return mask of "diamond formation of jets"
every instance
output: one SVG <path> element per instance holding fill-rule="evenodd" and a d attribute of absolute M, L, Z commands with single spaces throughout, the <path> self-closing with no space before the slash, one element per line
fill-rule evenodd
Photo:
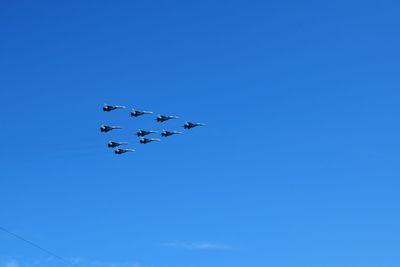
<path fill-rule="evenodd" d="M 139 144 L 147 144 L 153 142 L 158 142 L 162 140 L 155 138 L 146 138 L 147 135 L 154 134 L 158 133 L 158 131 L 148 130 L 143 130 L 141 129 L 136 132 L 137 137 L 139 137 Z M 128 142 L 109 141 L 107 144 L 108 147 L 114 149 L 114 153 L 120 155 L 129 152 L 133 152 L 136 150 L 132 148 L 120 148 L 120 146 L 128 145 Z M 160 123 L 180 118 L 178 116 L 164 115 L 158 115 L 155 120 Z M 137 117 L 145 115 L 150 115 L 154 113 L 151 111 L 143 111 L 132 109 L 130 113 L 131 117 Z M 116 129 L 123 129 L 119 126 L 114 126 L 102 124 L 100 128 L 100 132 L 107 133 Z M 111 105 L 105 104 L 103 107 L 103 111 L 107 112 L 112 111 L 118 109 L 126 109 L 126 106 L 115 105 Z M 202 126 L 206 126 L 206 124 L 202 123 L 186 122 L 182 127 L 189 130 L 196 127 Z M 179 135 L 183 132 L 175 131 L 164 130 L 159 134 L 163 137 L 169 137 L 175 135 Z"/>

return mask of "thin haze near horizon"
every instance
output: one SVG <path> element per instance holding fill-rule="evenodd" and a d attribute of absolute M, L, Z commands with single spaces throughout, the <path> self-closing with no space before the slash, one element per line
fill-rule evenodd
<path fill-rule="evenodd" d="M 399 210 L 399 137 L 400 4 L 395 1 L 207 1 L 2 1 L 0 11 L 0 66 L 1 132 L 0 225 L 80 266 L 99 267 L 266 267 L 351 267 L 400 266 Z M 62 262 L 0 231 L 0 267 L 63 266 Z M 135 133 L 138 129 L 177 130 L 188 120 L 207 123 L 207 127 L 198 128 L 153 144 L 140 145 Z M 128 109 L 106 113 L 101 110 L 104 103 L 154 111 L 154 116 L 131 119 Z M 128 141 L 137 152 L 116 156 L 106 145 L 108 140 Z M 124 126 L 123 132 L 103 134 L 98 129 L 103 122 Z M 180 116 L 179 120 L 156 124 L 153 117 L 162 113 Z"/>

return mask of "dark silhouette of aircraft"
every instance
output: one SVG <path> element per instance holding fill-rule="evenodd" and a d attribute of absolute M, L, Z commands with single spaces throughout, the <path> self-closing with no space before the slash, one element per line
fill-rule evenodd
<path fill-rule="evenodd" d="M 108 142 L 107 146 L 110 148 L 115 148 L 121 145 L 126 145 L 129 143 L 127 142 L 119 142 L 112 141 Z"/>
<path fill-rule="evenodd" d="M 183 127 L 186 129 L 191 129 L 195 127 L 202 126 L 206 126 L 206 124 L 200 123 L 198 123 L 186 122 Z"/>
<path fill-rule="evenodd" d="M 103 107 L 103 111 L 107 112 L 117 109 L 125 109 L 126 107 L 126 106 L 110 105 L 105 104 Z"/>
<path fill-rule="evenodd" d="M 106 133 L 115 129 L 123 129 L 119 126 L 113 126 L 103 125 L 100 127 L 100 131 L 103 132 L 105 132 Z"/>
<path fill-rule="evenodd" d="M 156 119 L 157 122 L 164 122 L 168 120 L 174 119 L 178 119 L 178 117 L 177 116 L 173 116 L 159 115 Z"/>
<path fill-rule="evenodd" d="M 164 130 L 161 134 L 162 137 L 168 137 L 174 135 L 181 134 L 181 132 L 175 131 L 168 131 Z"/>
<path fill-rule="evenodd" d="M 137 117 L 148 114 L 153 114 L 153 112 L 149 111 L 140 111 L 138 110 L 132 109 L 131 114 L 132 117 Z"/>
<path fill-rule="evenodd" d="M 137 136 L 139 137 L 143 137 L 150 134 L 157 133 L 157 131 L 152 131 L 140 130 L 137 132 Z"/>
<path fill-rule="evenodd" d="M 160 139 L 146 138 L 141 138 L 140 141 L 141 144 L 147 144 L 147 143 L 160 141 Z"/>
<path fill-rule="evenodd" d="M 115 149 L 114 153 L 117 154 L 123 154 L 129 152 L 133 152 L 136 150 L 132 149 L 126 149 L 119 148 Z"/>

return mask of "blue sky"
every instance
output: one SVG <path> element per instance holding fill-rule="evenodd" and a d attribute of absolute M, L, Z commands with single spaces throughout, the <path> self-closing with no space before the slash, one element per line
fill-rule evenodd
<path fill-rule="evenodd" d="M 399 133 L 400 65 L 399 3 L 394 1 L 205 1 L 2 1 L 0 11 L 0 97 L 2 101 L 0 167 L 0 225 L 84 267 L 290 267 L 391 267 L 400 265 Z M 0 232 L 0 267 L 63 266 L 61 262 Z M 204 122 L 209 125 L 147 146 L 138 145 L 134 132 L 140 128 L 177 129 L 187 120 Z M 180 116 L 180 120 L 157 125 L 152 117 L 131 119 L 128 111 L 101 112 L 103 103 L 116 104 Z M 110 138 L 128 140 L 137 152 L 116 157 L 105 145 Z M 121 124 L 124 131 L 101 134 L 98 129 L 102 123 Z"/>

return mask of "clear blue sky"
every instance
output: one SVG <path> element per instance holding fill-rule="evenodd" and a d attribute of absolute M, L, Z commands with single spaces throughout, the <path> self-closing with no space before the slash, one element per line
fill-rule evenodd
<path fill-rule="evenodd" d="M 0 62 L 1 136 L 0 224 L 5 227 L 85 267 L 396 267 L 400 265 L 400 166 L 400 105 L 400 4 L 396 1 L 212 1 L 2 1 L 0 11 Z M 35 267 L 66 266 L 43 253 L 0 232 L 0 267 Z M 140 146 L 133 134 L 138 128 L 176 129 L 186 120 L 205 122 L 208 126 L 146 146 Z M 101 107 L 104 103 L 125 105 L 180 116 L 182 120 L 165 123 L 165 128 L 155 124 L 152 117 L 130 119 L 128 111 L 102 112 Z M 131 142 L 138 152 L 116 157 L 105 145 L 110 138 Z M 125 130 L 105 135 L 97 130 L 102 122 L 125 126 Z"/>

